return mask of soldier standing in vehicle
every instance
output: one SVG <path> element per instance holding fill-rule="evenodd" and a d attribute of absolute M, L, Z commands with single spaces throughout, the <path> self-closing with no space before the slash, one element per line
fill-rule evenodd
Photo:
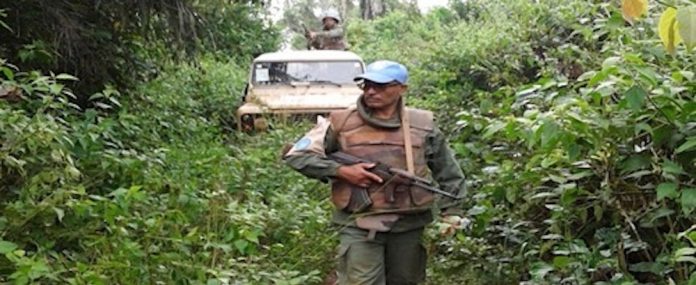
<path fill-rule="evenodd" d="M 346 46 L 344 38 L 344 31 L 341 25 L 340 26 L 341 19 L 337 11 L 333 10 L 329 10 L 322 16 L 322 23 L 323 27 L 322 31 L 315 32 L 307 30 L 305 32 L 305 36 L 308 40 L 310 45 L 315 49 L 330 50 L 346 50 Z"/>
<path fill-rule="evenodd" d="M 359 163 L 345 166 L 329 158 L 332 153 L 339 151 L 374 162 L 378 162 L 402 169 L 423 178 L 430 176 L 436 180 L 440 188 L 458 198 L 465 194 L 465 178 L 448 145 L 445 137 L 435 124 L 432 112 L 404 107 L 402 95 L 407 91 L 408 70 L 397 62 L 381 60 L 368 65 L 366 72 L 356 78 L 363 91 L 355 106 L 331 113 L 328 120 L 322 119 L 284 155 L 287 164 L 307 177 L 331 182 L 331 199 L 335 207 L 332 221 L 339 226 L 338 279 L 340 285 L 364 284 L 385 285 L 417 284 L 424 281 L 427 256 L 422 241 L 424 227 L 433 221 L 433 209 L 438 208 L 445 222 L 461 223 L 461 200 L 442 196 L 436 198 L 433 193 L 386 181 L 369 171 L 376 165 L 372 163 Z M 355 208 L 350 200 L 352 191 L 367 190 L 369 204 L 365 207 Z"/>

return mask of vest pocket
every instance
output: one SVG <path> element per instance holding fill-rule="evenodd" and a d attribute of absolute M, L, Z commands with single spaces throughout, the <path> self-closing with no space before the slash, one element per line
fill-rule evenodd
<path fill-rule="evenodd" d="M 334 181 L 332 184 L 332 193 L 331 198 L 332 202 L 337 209 L 350 213 L 355 213 L 362 212 L 368 209 L 372 206 L 373 202 L 367 190 L 363 188 L 356 187 L 344 182 Z"/>
<path fill-rule="evenodd" d="M 414 206 L 424 206 L 432 203 L 434 199 L 434 197 L 433 193 L 427 190 L 417 187 L 410 187 L 409 191 L 411 199 L 411 203 L 412 202 Z"/>

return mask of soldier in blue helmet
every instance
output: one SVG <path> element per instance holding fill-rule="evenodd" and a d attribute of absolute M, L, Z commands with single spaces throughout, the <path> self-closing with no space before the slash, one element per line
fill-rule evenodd
<path fill-rule="evenodd" d="M 340 240 L 337 271 L 339 284 L 417 284 L 425 281 L 426 252 L 422 244 L 423 228 L 433 221 L 433 210 L 437 210 L 450 221 L 461 221 L 461 200 L 444 197 L 437 197 L 432 193 L 391 184 L 370 171 L 376 165 L 372 163 L 342 164 L 328 158 L 330 154 L 339 151 L 374 162 L 378 162 L 406 170 L 420 177 L 434 179 L 440 188 L 461 198 L 465 193 L 465 178 L 452 153 L 443 134 L 436 125 L 431 112 L 404 107 L 403 96 L 407 89 L 408 73 L 406 68 L 397 62 L 382 60 L 370 64 L 365 73 L 355 78 L 364 92 L 355 106 L 331 113 L 328 120 L 321 120 L 283 156 L 287 164 L 307 177 L 331 182 L 331 199 L 335 206 L 332 220 L 338 227 Z M 351 206 L 350 193 L 356 189 L 366 189 L 370 199 L 367 207 L 357 208 Z"/>

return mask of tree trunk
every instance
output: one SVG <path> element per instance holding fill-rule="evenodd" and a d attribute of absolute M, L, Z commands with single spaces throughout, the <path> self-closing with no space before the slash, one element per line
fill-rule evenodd
<path fill-rule="evenodd" d="M 340 3 L 340 15 L 342 16 L 343 20 L 347 19 L 348 15 L 348 0 L 341 0 Z"/>
<path fill-rule="evenodd" d="M 368 20 L 372 19 L 383 14 L 386 10 L 386 2 L 379 0 L 361 0 L 360 5 L 361 15 L 363 19 Z"/>

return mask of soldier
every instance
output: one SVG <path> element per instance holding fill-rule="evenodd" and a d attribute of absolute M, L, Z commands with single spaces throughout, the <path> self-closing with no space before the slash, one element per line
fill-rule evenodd
<path fill-rule="evenodd" d="M 404 107 L 402 95 L 406 92 L 408 73 L 404 66 L 396 62 L 381 60 L 367 66 L 367 72 L 355 78 L 364 92 L 355 106 L 331 113 L 328 120 L 321 120 L 284 155 L 287 164 L 307 177 L 331 182 L 331 199 L 335 206 L 332 221 L 339 226 L 339 236 L 340 240 L 337 271 L 339 284 L 417 284 L 425 280 L 426 251 L 421 243 L 424 227 L 433 221 L 433 205 L 440 209 L 445 221 L 461 221 L 462 210 L 459 199 L 439 197 L 435 203 L 432 192 L 391 184 L 369 171 L 376 164 L 364 163 L 344 165 L 328 158 L 329 154 L 339 151 L 370 161 L 384 163 L 397 168 L 406 169 L 421 177 L 427 177 L 429 173 L 445 191 L 461 198 L 465 193 L 465 178 L 452 153 L 443 134 L 435 124 L 432 112 Z M 349 198 L 355 189 L 368 189 L 370 203 L 364 208 L 355 208 Z"/>
<path fill-rule="evenodd" d="M 329 10 L 322 18 L 323 30 L 318 32 L 313 32 L 306 29 L 305 36 L 308 40 L 310 45 L 316 49 L 333 50 L 346 50 L 346 46 L 344 40 L 344 31 L 340 24 L 341 20 L 339 14 L 334 10 Z"/>

